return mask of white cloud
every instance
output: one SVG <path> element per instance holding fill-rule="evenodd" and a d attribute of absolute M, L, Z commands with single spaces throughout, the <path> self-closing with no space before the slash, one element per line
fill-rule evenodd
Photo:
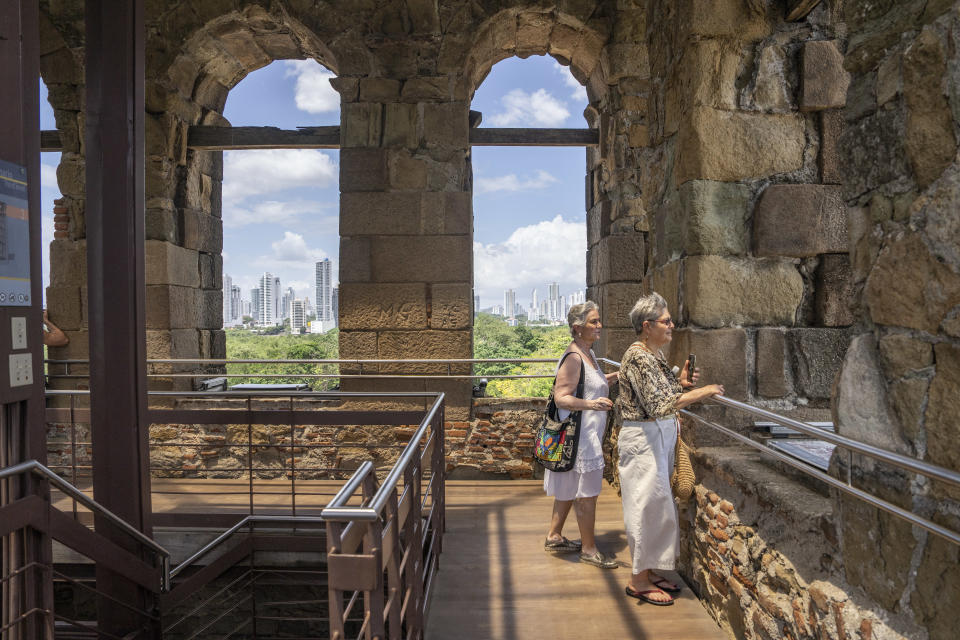
<path fill-rule="evenodd" d="M 581 103 L 586 103 L 588 100 L 586 89 L 572 74 L 569 68 L 554 61 L 554 69 L 562 76 L 565 86 L 571 89 L 570 99 L 574 100 Z"/>
<path fill-rule="evenodd" d="M 42 162 L 40 166 L 41 172 L 41 187 L 52 189 L 59 192 L 57 177 L 56 172 L 56 167 Z"/>
<path fill-rule="evenodd" d="M 321 249 L 312 249 L 308 247 L 304 238 L 302 235 L 289 231 L 285 231 L 283 239 L 272 243 L 271 246 L 273 250 L 273 259 L 283 262 L 314 262 L 322 259 L 328 257 L 327 253 Z"/>
<path fill-rule="evenodd" d="M 498 127 L 518 126 L 525 125 L 529 126 L 556 127 L 564 123 L 570 113 L 564 106 L 561 101 L 554 97 L 545 89 L 541 88 L 531 93 L 527 93 L 521 89 L 515 89 L 507 93 L 501 100 L 504 111 L 490 116 L 490 123 Z"/>
<path fill-rule="evenodd" d="M 248 197 L 300 187 L 322 188 L 336 183 L 338 176 L 337 166 L 330 155 L 319 150 L 303 149 L 272 149 L 260 150 L 233 151 L 224 153 L 224 169 L 223 198 L 225 202 L 236 203 Z"/>
<path fill-rule="evenodd" d="M 527 296 L 533 288 L 539 288 L 542 294 L 546 283 L 557 281 L 561 284 L 561 292 L 584 288 L 586 276 L 585 270 L 586 234 L 585 223 L 565 220 L 559 215 L 552 219 L 516 229 L 505 242 L 497 244 L 474 243 L 475 288 L 482 300 L 495 300 L 502 299 L 504 289 L 511 288 L 518 292 L 518 300 L 527 300 Z"/>
<path fill-rule="evenodd" d="M 305 214 L 311 214 L 309 222 L 319 222 L 334 229 L 338 229 L 338 220 L 336 216 L 318 216 L 321 210 L 334 208 L 336 204 L 305 200 L 287 201 L 278 201 L 270 200 L 248 204 L 225 202 L 223 208 L 223 225 L 228 228 L 237 228 L 252 224 L 271 224 L 288 225 L 296 223 L 300 224 L 307 222 Z"/>
<path fill-rule="evenodd" d="M 308 113 L 318 113 L 337 112 L 340 107 L 340 97 L 338 93 L 330 84 L 329 80 L 336 76 L 331 72 L 312 60 L 293 60 L 285 62 L 286 69 L 286 76 L 296 76 L 295 97 L 297 108 Z"/>
<path fill-rule="evenodd" d="M 546 171 L 540 170 L 535 176 L 524 180 L 519 179 L 516 174 L 510 174 L 493 177 L 477 177 L 474 184 L 474 193 L 478 194 L 501 191 L 524 191 L 544 188 L 551 184 L 556 183 L 557 179 Z"/>
<path fill-rule="evenodd" d="M 332 257 L 325 251 L 318 248 L 310 247 L 303 235 L 286 230 L 282 238 L 271 243 L 271 254 L 262 255 L 250 261 L 250 265 L 254 267 L 258 275 L 265 271 L 270 272 L 281 279 L 281 288 L 285 290 L 287 286 L 292 286 L 302 296 L 301 290 L 308 291 L 313 284 L 304 284 L 303 273 L 313 274 L 314 270 L 314 263 L 325 258 Z M 338 272 L 334 263 L 334 273 Z"/>

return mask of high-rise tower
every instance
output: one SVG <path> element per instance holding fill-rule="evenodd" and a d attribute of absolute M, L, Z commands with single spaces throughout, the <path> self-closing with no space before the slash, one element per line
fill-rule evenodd
<path fill-rule="evenodd" d="M 334 321 L 333 304 L 332 265 L 331 260 L 325 259 L 316 263 L 316 319 L 323 322 L 330 322 Z"/>

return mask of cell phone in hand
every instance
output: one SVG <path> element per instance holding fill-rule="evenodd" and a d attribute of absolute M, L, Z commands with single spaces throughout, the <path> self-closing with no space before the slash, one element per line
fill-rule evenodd
<path fill-rule="evenodd" d="M 693 374 L 695 370 L 696 364 L 696 358 L 695 354 L 688 354 L 688 363 L 689 361 L 688 369 L 688 381 L 693 383 Z"/>

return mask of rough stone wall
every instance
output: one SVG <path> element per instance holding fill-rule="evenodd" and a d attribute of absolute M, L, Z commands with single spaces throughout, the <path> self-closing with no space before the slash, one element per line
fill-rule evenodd
<path fill-rule="evenodd" d="M 309 425 L 294 428 L 292 443 L 290 425 L 247 425 L 155 424 L 150 431 L 152 477 L 185 478 L 245 478 L 252 461 L 258 479 L 290 478 L 290 468 L 296 468 L 296 479 L 344 478 L 343 473 L 355 470 L 363 461 L 371 460 L 378 469 L 390 468 L 418 425 Z M 445 422 L 447 472 L 454 478 L 517 479 L 534 477 L 533 449 L 535 425 L 547 403 L 544 398 L 480 399 L 474 401 L 474 419 Z M 75 466 L 78 479 L 89 478 L 93 456 L 89 434 L 89 423 L 62 423 L 47 424 L 48 464 L 57 472 L 72 480 Z M 213 410 L 218 406 L 205 402 L 203 407 Z"/>
<path fill-rule="evenodd" d="M 847 107 L 843 113 L 845 129 L 838 151 L 843 169 L 843 196 L 848 208 L 857 333 L 845 358 L 832 406 L 840 433 L 955 470 L 960 469 L 957 391 L 960 386 L 960 217 L 960 166 L 957 161 L 960 79 L 956 39 L 960 29 L 957 1 L 881 3 L 847 0 L 843 14 L 851 35 L 844 63 L 852 78 Z M 913 620 L 933 638 L 955 638 L 955 608 L 960 599 L 960 553 L 957 547 L 869 507 L 844 499 L 837 500 L 847 577 L 895 614 Z M 960 492 L 854 456 L 852 473 L 856 482 L 903 507 L 911 509 L 955 531 L 960 530 Z M 837 458 L 838 473 L 846 473 L 846 459 Z"/>
<path fill-rule="evenodd" d="M 826 2 L 798 22 L 784 22 L 782 3 L 690 0 L 676 3 L 648 2 L 643 24 L 649 67 L 630 113 L 634 123 L 623 138 L 622 165 L 633 168 L 631 214 L 624 218 L 616 205 L 609 211 L 614 220 L 591 250 L 614 260 L 613 274 L 625 263 L 628 282 L 596 286 L 599 298 L 617 300 L 604 305 L 606 326 L 629 327 L 626 315 L 639 290 L 658 290 L 666 299 L 677 322 L 670 357 L 680 365 L 687 353 L 696 353 L 706 381 L 724 383 L 728 395 L 807 417 L 825 418 L 833 380 L 850 337 L 851 314 L 846 305 L 851 285 L 845 214 L 836 166 L 837 117 L 845 101 L 847 76 L 842 67 L 843 25 Z M 635 337 L 631 328 L 610 330 L 607 354 L 616 359 Z M 630 244 L 645 249 L 646 265 L 621 259 Z M 714 442 L 713 434 L 697 431 L 697 442 Z M 722 418 L 729 423 L 744 419 L 732 413 Z M 631 273 L 643 269 L 642 287 Z M 593 273 L 607 274 L 602 265 Z"/>
<path fill-rule="evenodd" d="M 844 556 L 832 502 L 822 487 L 801 485 L 763 462 L 759 453 L 733 448 L 700 448 L 695 458 L 700 474 L 694 497 L 681 512 L 681 572 L 690 582 L 711 614 L 737 638 L 772 640 L 783 638 L 829 640 L 897 640 L 927 636 L 911 619 L 898 614 L 844 577 Z"/>

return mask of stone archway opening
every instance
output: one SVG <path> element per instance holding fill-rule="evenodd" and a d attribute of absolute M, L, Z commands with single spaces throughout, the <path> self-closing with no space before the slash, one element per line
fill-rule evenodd
<path fill-rule="evenodd" d="M 334 295 L 336 289 L 339 240 L 337 208 L 339 149 L 244 149 L 223 151 L 223 182 L 221 206 L 224 229 L 223 262 L 224 327 L 245 326 L 268 332 L 305 333 L 311 330 L 324 334 L 336 326 Z M 303 126 L 338 126 L 340 121 L 340 96 L 330 84 L 335 74 L 312 59 L 277 61 L 250 74 L 230 91 L 223 114 L 235 127 L 271 127 L 290 131 Z"/>
<path fill-rule="evenodd" d="M 585 155 L 583 147 L 540 146 L 548 142 L 553 129 L 583 127 L 583 113 L 587 105 L 586 90 L 568 69 L 551 56 L 531 56 L 524 59 L 515 56 L 496 63 L 474 95 L 471 105 L 472 116 L 482 115 L 478 133 L 487 128 L 520 128 L 532 138 L 528 145 L 495 146 L 473 145 L 471 152 L 474 222 L 474 314 L 483 311 L 498 316 L 510 325 L 547 326 L 566 323 L 566 308 L 584 298 L 586 285 L 586 214 L 584 204 Z M 475 326 L 475 352 L 478 357 L 495 357 L 486 352 L 493 346 L 481 342 Z M 478 365 L 477 373 L 488 371 L 488 365 Z"/>

